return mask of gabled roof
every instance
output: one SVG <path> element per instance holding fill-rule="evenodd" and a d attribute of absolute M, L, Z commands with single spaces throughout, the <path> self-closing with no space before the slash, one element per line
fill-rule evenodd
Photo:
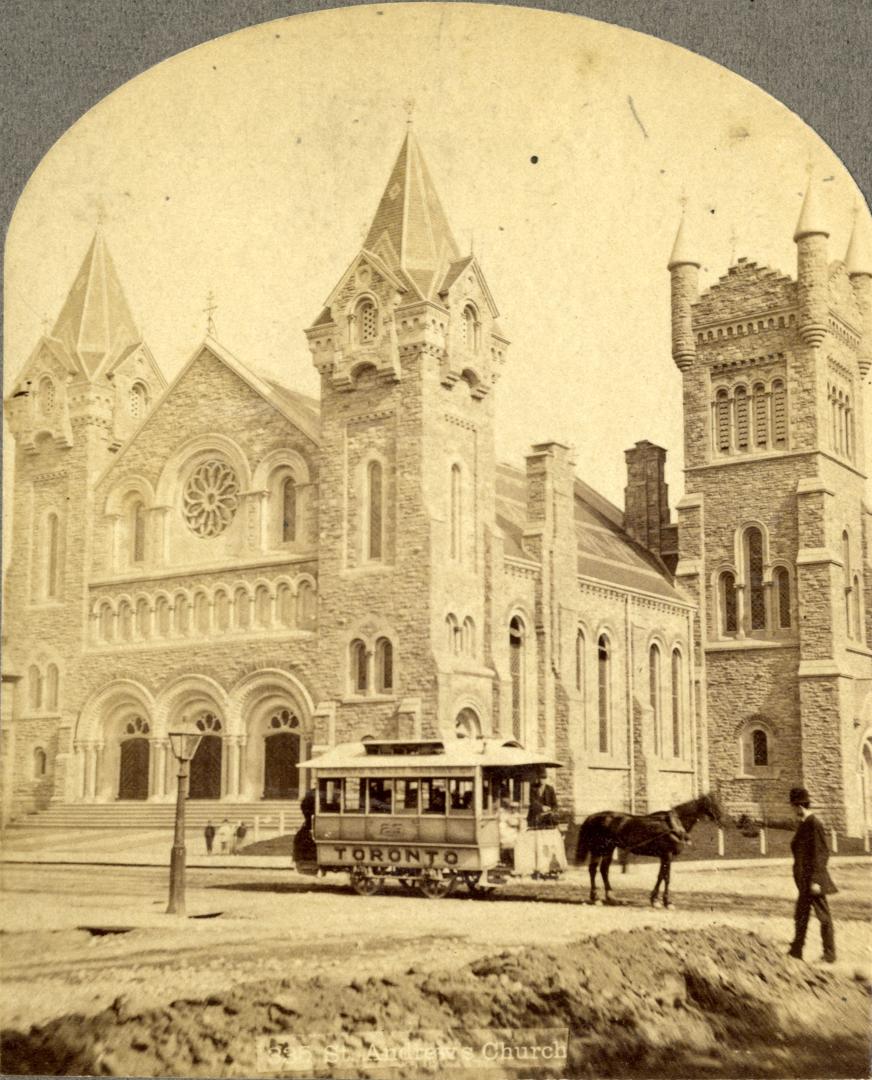
<path fill-rule="evenodd" d="M 408 130 L 363 246 L 366 250 L 374 253 L 394 271 L 403 271 L 424 298 L 433 299 L 449 265 L 460 259 L 461 254 L 454 240 L 444 211 L 413 133 Z"/>
<path fill-rule="evenodd" d="M 51 333 L 85 375 L 90 378 L 106 371 L 141 343 L 142 337 L 135 323 L 101 230 L 98 228 Z"/>
<path fill-rule="evenodd" d="M 657 558 L 632 539 L 623 528 L 623 516 L 620 510 L 592 488 L 576 478 L 574 485 L 575 505 L 575 523 L 578 575 L 618 587 L 655 595 L 685 605 L 689 602 L 678 590 Z M 497 469 L 496 502 L 497 524 L 503 532 L 505 554 L 514 558 L 532 559 L 523 546 L 523 532 L 526 522 L 526 477 L 523 471 L 502 463 Z"/>
<path fill-rule="evenodd" d="M 484 278 L 483 273 L 473 253 L 456 261 L 450 265 L 443 281 L 438 290 L 439 295 L 446 295 L 451 287 L 467 269 L 471 269 L 475 276 L 484 297 L 490 309 L 492 317 L 496 318 L 499 313 L 497 309 L 491 292 Z"/>

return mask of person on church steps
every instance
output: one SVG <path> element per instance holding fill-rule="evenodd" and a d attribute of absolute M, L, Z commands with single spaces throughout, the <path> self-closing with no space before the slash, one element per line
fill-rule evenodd
<path fill-rule="evenodd" d="M 234 835 L 233 853 L 237 854 L 244 845 L 247 832 L 247 827 L 244 822 L 240 821 L 239 825 L 236 827 Z"/>
<path fill-rule="evenodd" d="M 217 837 L 220 853 L 225 854 L 230 853 L 231 842 L 233 830 L 229 821 L 226 817 L 217 830 Z"/>
<path fill-rule="evenodd" d="M 206 849 L 206 853 L 210 856 L 212 853 L 214 840 L 216 830 L 210 819 L 207 823 L 204 830 L 204 834 Z"/>
<path fill-rule="evenodd" d="M 826 897 L 838 891 L 828 872 L 827 866 L 829 851 L 823 824 L 810 808 L 811 801 L 809 793 L 804 787 L 793 787 L 789 794 L 789 803 L 795 810 L 799 824 L 791 843 L 794 860 L 793 873 L 798 892 L 794 916 L 795 931 L 788 955 L 798 959 L 802 958 L 810 911 L 814 911 L 820 923 L 824 962 L 833 963 L 836 958 L 833 922 Z"/>

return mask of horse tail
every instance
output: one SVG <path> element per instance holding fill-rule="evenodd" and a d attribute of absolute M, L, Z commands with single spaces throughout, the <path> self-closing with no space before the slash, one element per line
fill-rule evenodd
<path fill-rule="evenodd" d="M 578 834 L 576 850 L 576 863 L 580 865 L 584 863 L 589 853 L 591 846 L 591 826 L 594 819 L 589 816 L 582 824 Z"/>

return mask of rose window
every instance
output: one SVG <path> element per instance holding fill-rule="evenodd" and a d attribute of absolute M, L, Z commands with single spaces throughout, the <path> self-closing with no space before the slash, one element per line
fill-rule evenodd
<path fill-rule="evenodd" d="M 223 461 L 211 460 L 199 466 L 190 477 L 183 492 L 183 514 L 190 529 L 197 535 L 203 537 L 213 537 L 221 534 L 233 520 L 239 504 L 239 484 L 233 469 Z"/>

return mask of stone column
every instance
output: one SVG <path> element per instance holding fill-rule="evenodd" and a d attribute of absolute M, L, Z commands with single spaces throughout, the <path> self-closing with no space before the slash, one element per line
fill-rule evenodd
<path fill-rule="evenodd" d="M 226 741 L 228 745 L 228 757 L 226 795 L 227 798 L 236 799 L 239 795 L 239 767 L 240 749 L 238 736 L 230 736 Z"/>
<path fill-rule="evenodd" d="M 168 535 L 167 521 L 172 507 L 164 505 L 160 505 L 148 509 L 149 523 L 148 536 L 146 546 L 146 558 L 148 562 L 157 565 L 165 565 L 167 561 Z M 147 543 L 150 538 L 151 544 Z"/>
<path fill-rule="evenodd" d="M 105 779 L 102 774 L 104 766 L 104 744 L 101 742 L 97 742 L 94 747 L 93 795 L 95 801 L 99 801 L 101 782 Z"/>
<path fill-rule="evenodd" d="M 268 546 L 267 539 L 267 516 L 265 512 L 268 490 L 252 490 L 241 494 L 243 519 L 245 523 L 243 547 L 246 552 L 252 553 L 264 550 Z"/>

